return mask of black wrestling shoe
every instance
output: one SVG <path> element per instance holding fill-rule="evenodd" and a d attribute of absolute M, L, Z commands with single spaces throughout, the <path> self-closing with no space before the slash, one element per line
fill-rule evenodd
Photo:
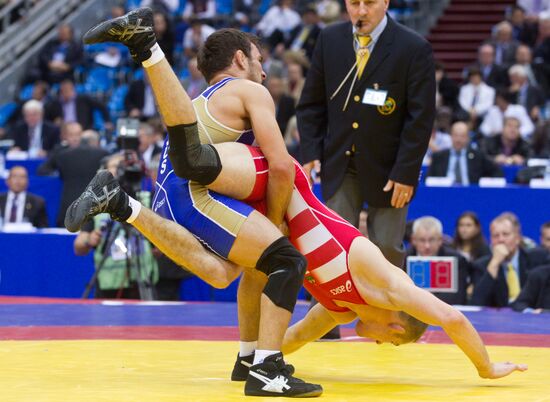
<path fill-rule="evenodd" d="M 249 356 L 241 357 L 238 353 L 236 362 L 235 362 L 233 370 L 231 374 L 231 381 L 245 381 L 247 380 L 250 368 L 253 364 L 255 353 Z M 285 364 L 285 367 L 291 376 L 294 374 L 295 370 L 294 366 L 290 364 Z"/>
<path fill-rule="evenodd" d="M 287 370 L 284 362 L 282 353 L 277 353 L 266 358 L 262 363 L 254 365 L 250 368 L 249 374 L 245 384 L 245 395 L 250 396 L 259 396 L 278 397 L 282 396 L 289 397 L 315 397 L 321 395 L 323 391 L 321 385 L 307 383 L 300 379 L 293 377 Z"/>
<path fill-rule="evenodd" d="M 71 204 L 66 212 L 64 223 L 66 228 L 71 232 L 77 232 L 85 222 L 95 215 L 102 213 L 109 213 L 114 220 L 124 221 L 129 218 L 132 212 L 129 206 L 129 200 L 128 196 L 121 188 L 118 182 L 108 170 L 100 170 L 90 182 L 80 197 Z"/>
<path fill-rule="evenodd" d="M 116 42 L 121 43 L 127 46 L 133 59 L 138 63 L 148 59 L 151 55 L 150 49 L 156 42 L 156 37 L 153 28 L 153 11 L 149 8 L 145 7 L 136 9 L 120 17 L 105 21 L 93 27 L 84 34 L 83 41 L 86 44 L 91 44 L 107 42 Z"/>
<path fill-rule="evenodd" d="M 248 377 L 249 370 L 253 363 L 254 358 L 254 354 L 247 356 L 241 357 L 238 353 L 236 362 L 235 362 L 233 370 L 231 374 L 231 381 L 246 381 Z"/>

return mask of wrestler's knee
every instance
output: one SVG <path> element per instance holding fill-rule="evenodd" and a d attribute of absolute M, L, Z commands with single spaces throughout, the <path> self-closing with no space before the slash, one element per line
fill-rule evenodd
<path fill-rule="evenodd" d="M 268 277 L 267 283 L 263 292 L 274 304 L 291 312 L 293 312 L 296 302 L 297 295 L 302 285 L 307 263 L 305 257 L 297 251 L 286 237 L 282 237 L 277 240 L 266 249 L 258 261 L 257 265 L 257 269 L 265 273 Z"/>

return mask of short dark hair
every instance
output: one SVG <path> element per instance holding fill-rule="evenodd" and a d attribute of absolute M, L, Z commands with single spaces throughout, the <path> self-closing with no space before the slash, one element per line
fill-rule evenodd
<path fill-rule="evenodd" d="M 197 58 L 198 62 L 198 68 L 204 76 L 207 82 L 208 82 L 218 73 L 229 67 L 236 51 L 241 50 L 250 59 L 253 44 L 260 50 L 260 41 L 257 36 L 231 28 L 225 28 L 217 31 L 210 35 L 199 51 Z"/>
<path fill-rule="evenodd" d="M 543 223 L 540 228 L 541 230 L 541 231 L 546 229 L 550 229 L 550 221 L 546 221 L 548 222 Z"/>
<path fill-rule="evenodd" d="M 406 332 L 399 336 L 400 340 L 404 343 L 413 343 L 417 341 L 423 335 L 429 325 L 419 320 L 407 313 L 400 311 L 399 316 L 403 321 Z"/>

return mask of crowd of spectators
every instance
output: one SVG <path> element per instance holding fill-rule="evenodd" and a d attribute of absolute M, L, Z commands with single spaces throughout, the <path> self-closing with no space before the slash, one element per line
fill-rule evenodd
<path fill-rule="evenodd" d="M 465 67 L 462 82 L 457 82 L 445 76 L 445 65 L 438 63 L 436 70 L 437 94 L 437 115 L 428 151 L 424 160 L 428 176 L 448 177 L 454 185 L 476 185 L 482 177 L 502 177 L 505 166 L 527 167 L 530 158 L 550 158 L 550 7 L 547 3 L 519 0 L 494 27 L 491 37 L 479 45 L 476 63 Z M 152 92 L 146 76 L 140 68 L 133 64 L 126 49 L 116 45 L 95 45 L 83 47 L 70 26 L 60 24 L 56 37 L 46 44 L 29 68 L 15 108 L 0 130 L 0 139 L 14 139 L 10 153 L 46 160 L 37 173 L 60 175 L 64 185 L 57 225 L 61 226 L 65 207 L 81 192 L 103 157 L 118 150 L 116 126 L 119 118 L 135 118 L 141 121 L 138 154 L 148 172 L 153 171 L 164 135 Z M 300 135 L 296 124 L 295 107 L 299 99 L 318 35 L 327 24 L 347 18 L 342 0 L 280 0 L 275 2 L 251 0 L 229 1 L 228 9 L 220 12 L 225 3 L 208 0 L 187 1 L 184 8 L 178 0 L 129 1 L 112 7 L 111 16 L 120 16 L 129 8 L 146 5 L 155 9 L 154 28 L 160 45 L 190 96 L 195 97 L 208 86 L 197 67 L 196 51 L 215 29 L 229 26 L 258 34 L 262 40 L 263 67 L 268 76 L 265 84 L 275 101 L 277 121 L 290 152 L 295 158 L 300 159 Z M 483 242 L 479 221 L 474 213 L 466 213 L 459 218 L 453 241 L 446 242 L 441 225 L 436 218 L 419 221 L 413 230 L 410 255 L 456 255 L 460 262 L 460 293 L 447 301 L 461 304 L 476 301 L 481 304 L 497 306 L 509 303 L 501 295 L 492 294 L 499 285 L 492 284 L 498 278 L 478 263 L 480 258 L 491 258 L 491 248 Z M 415 10 L 417 2 L 391 0 L 389 14 L 396 18 Z M 543 228 L 540 241 L 548 248 L 550 229 L 548 224 Z M 481 282 L 485 293 L 476 292 L 475 281 Z M 491 227 L 491 246 L 499 242 L 493 236 L 494 223 Z M 527 286 L 520 266 L 521 287 Z M 11 211 L 2 211 L 6 219 Z"/>

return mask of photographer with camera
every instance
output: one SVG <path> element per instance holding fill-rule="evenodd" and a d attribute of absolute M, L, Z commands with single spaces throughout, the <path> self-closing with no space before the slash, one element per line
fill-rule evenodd
<path fill-rule="evenodd" d="M 94 248 L 94 256 L 95 272 L 83 294 L 83 298 L 87 297 L 91 289 L 95 286 L 95 298 L 115 298 L 151 300 L 155 298 L 153 287 L 158 279 L 158 268 L 149 242 L 129 225 L 112 220 L 108 214 L 100 214 L 83 226 L 74 242 L 74 250 L 76 255 L 86 255 Z M 135 151 L 130 149 L 124 149 L 125 144 L 123 139 L 121 146 L 123 153 L 110 155 L 101 168 L 108 170 L 119 179 L 126 189 L 147 205 L 150 199 L 150 194 L 139 189 L 143 172 L 140 162 Z"/>

